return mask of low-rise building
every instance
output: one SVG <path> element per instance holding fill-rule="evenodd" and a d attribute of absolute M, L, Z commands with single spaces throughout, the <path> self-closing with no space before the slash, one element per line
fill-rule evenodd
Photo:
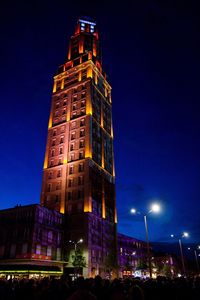
<path fill-rule="evenodd" d="M 143 273 L 147 273 L 148 272 L 147 261 L 147 246 L 146 242 L 118 233 L 118 256 L 119 272 L 119 276 L 121 277 L 132 276 L 140 276 L 142 272 Z"/>
<path fill-rule="evenodd" d="M 34 205 L 18 206 L 0 211 L 0 276 L 11 275 L 24 275 L 29 277 L 34 274 L 34 276 L 53 275 L 61 275 L 63 271 L 62 251 L 63 229 L 63 215 L 55 210 L 51 210 L 36 204 Z"/>

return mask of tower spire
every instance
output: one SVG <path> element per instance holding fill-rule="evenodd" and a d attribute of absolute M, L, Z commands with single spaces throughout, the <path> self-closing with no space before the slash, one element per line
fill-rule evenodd
<path fill-rule="evenodd" d="M 79 57 L 84 54 L 90 53 L 90 57 L 99 68 L 102 64 L 101 60 L 101 56 L 99 42 L 99 35 L 97 29 L 96 22 L 91 19 L 87 17 L 82 17 L 80 18 L 79 18 L 76 26 L 74 34 L 71 37 L 69 45 L 68 56 L 68 61 L 75 59 Z"/>

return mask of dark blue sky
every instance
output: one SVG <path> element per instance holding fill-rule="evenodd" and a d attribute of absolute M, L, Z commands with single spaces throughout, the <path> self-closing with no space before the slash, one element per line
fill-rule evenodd
<path fill-rule="evenodd" d="M 114 1 L 103 2 L 87 1 L 76 1 L 72 4 L 67 1 L 43 1 L 22 2 L 16 1 L 1 8 L 0 29 L 1 46 L 0 50 L 1 114 L 0 122 L 1 128 L 0 209 L 20 204 L 39 203 L 41 184 L 41 180 L 53 80 L 53 76 L 58 66 L 66 60 L 69 37 L 73 32 L 78 16 L 85 14 L 91 14 L 97 20 L 102 44 L 104 69 L 108 73 L 112 87 L 114 133 L 115 138 L 116 187 L 119 225 L 117 229 L 121 232 L 141 239 L 145 239 L 143 219 L 129 215 L 130 208 L 134 206 L 146 213 L 152 199 L 159 199 L 163 206 L 162 214 L 155 216 L 149 214 L 149 227 L 150 241 L 166 241 L 171 233 L 179 233 L 186 229 L 191 235 L 190 241 L 200 241 L 200 124 L 199 120 L 200 108 L 199 86 L 200 80 L 200 26 L 198 1 L 190 1 L 186 4 L 181 1 L 122 1 L 119 5 Z"/>

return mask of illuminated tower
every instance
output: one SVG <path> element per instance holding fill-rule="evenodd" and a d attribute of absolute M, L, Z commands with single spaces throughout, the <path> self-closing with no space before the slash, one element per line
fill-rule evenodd
<path fill-rule="evenodd" d="M 114 250 L 116 239 L 116 225 L 115 180 L 113 150 L 112 110 L 111 93 L 111 87 L 108 82 L 105 73 L 103 73 L 98 33 L 96 27 L 96 23 L 85 18 L 78 20 L 75 32 L 70 41 L 67 61 L 59 67 L 54 79 L 52 100 L 44 165 L 43 180 L 41 198 L 41 204 L 51 209 L 55 209 L 66 215 L 66 228 L 69 239 L 77 240 L 83 237 L 84 243 L 84 253 L 87 263 L 87 270 L 83 273 L 89 275 L 104 274 L 106 259 Z"/>

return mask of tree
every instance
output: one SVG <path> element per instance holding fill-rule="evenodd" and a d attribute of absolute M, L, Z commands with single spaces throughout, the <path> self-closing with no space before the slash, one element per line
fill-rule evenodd
<path fill-rule="evenodd" d="M 78 271 L 80 271 L 81 268 L 86 267 L 86 260 L 81 249 L 76 249 L 74 253 L 74 255 L 72 255 L 72 264 L 74 267 L 74 275 L 76 279 L 76 275 Z"/>

